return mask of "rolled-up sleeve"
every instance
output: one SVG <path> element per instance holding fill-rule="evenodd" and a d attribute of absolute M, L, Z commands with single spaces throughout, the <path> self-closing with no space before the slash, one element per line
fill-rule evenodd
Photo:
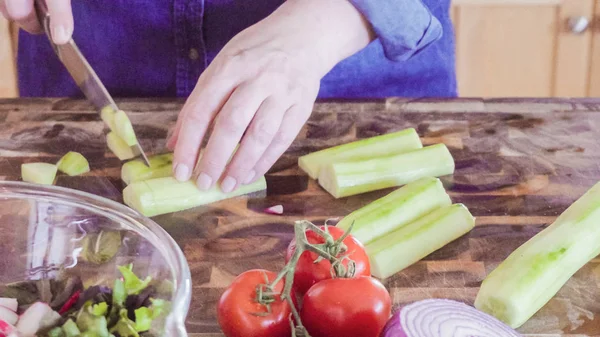
<path fill-rule="evenodd" d="M 371 24 L 382 45 L 387 58 L 394 61 L 406 61 L 442 37 L 443 33 L 442 25 L 421 0 L 349 0 Z"/>

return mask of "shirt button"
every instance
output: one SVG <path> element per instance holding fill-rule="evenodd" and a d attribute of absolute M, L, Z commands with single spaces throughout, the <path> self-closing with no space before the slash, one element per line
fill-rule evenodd
<path fill-rule="evenodd" d="M 196 48 L 191 48 L 189 52 L 189 58 L 192 60 L 197 60 L 199 58 L 199 54 Z"/>

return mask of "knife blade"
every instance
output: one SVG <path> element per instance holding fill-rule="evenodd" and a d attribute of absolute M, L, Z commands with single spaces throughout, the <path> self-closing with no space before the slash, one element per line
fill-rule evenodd
<path fill-rule="evenodd" d="M 53 41 L 50 28 L 50 22 L 51 18 L 44 0 L 35 0 L 35 7 L 37 18 L 48 39 L 56 54 L 67 70 L 79 88 L 96 109 L 99 114 L 103 108 L 109 106 L 115 111 L 119 111 L 119 108 L 97 75 L 79 49 L 72 38 L 69 42 L 63 45 L 56 45 Z M 130 147 L 136 157 L 142 156 L 146 166 L 150 166 L 148 158 L 139 143 Z"/>

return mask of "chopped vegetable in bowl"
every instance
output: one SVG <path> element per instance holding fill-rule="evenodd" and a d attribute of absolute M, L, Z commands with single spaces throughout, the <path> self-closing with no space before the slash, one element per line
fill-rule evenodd
<path fill-rule="evenodd" d="M 191 279 L 187 262 L 176 242 L 158 225 L 121 204 L 86 193 L 57 187 L 0 181 L 0 257 L 0 333 L 0 337 L 111 336 L 118 337 L 137 336 L 186 337 L 185 322 L 191 298 Z"/>
<path fill-rule="evenodd" d="M 154 320 L 161 318 L 168 311 L 169 300 L 157 290 L 151 277 L 141 279 L 132 272 L 133 264 L 119 267 L 122 277 L 115 280 L 113 287 L 101 286 L 84 287 L 79 277 L 71 277 L 64 279 L 48 281 L 30 281 L 7 284 L 0 289 L 0 336 L 41 337 L 65 337 L 76 336 L 99 337 L 127 337 L 154 336 L 150 331 Z M 44 291 L 44 284 L 50 286 Z M 43 300 L 50 298 L 49 303 Z"/>

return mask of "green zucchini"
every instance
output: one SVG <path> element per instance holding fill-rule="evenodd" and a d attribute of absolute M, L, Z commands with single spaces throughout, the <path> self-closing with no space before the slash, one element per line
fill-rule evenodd
<path fill-rule="evenodd" d="M 410 183 L 363 207 L 343 218 L 336 226 L 348 231 L 353 223 L 352 235 L 365 245 L 380 237 L 384 236 L 397 229 L 408 224 L 437 209 L 452 204 L 451 200 L 439 179 L 431 177 L 426 177 Z"/>
<path fill-rule="evenodd" d="M 124 142 L 129 146 L 133 146 L 139 143 L 137 139 L 131 122 L 125 112 L 120 109 L 114 116 L 115 131 Z"/>
<path fill-rule="evenodd" d="M 57 172 L 57 166 L 52 164 L 46 163 L 37 162 L 35 163 L 26 163 L 21 165 L 21 175 L 23 181 L 28 182 L 45 185 L 53 185 Z"/>
<path fill-rule="evenodd" d="M 140 159 L 129 161 L 122 166 L 121 173 L 121 177 L 124 183 L 128 185 L 134 182 L 171 176 L 172 174 L 173 153 L 168 153 L 164 154 L 156 155 L 148 158 L 150 165 L 149 167 Z"/>
<path fill-rule="evenodd" d="M 409 224 L 366 245 L 365 248 L 370 261 L 372 275 L 379 278 L 384 279 L 397 273 L 420 260 L 454 240 L 469 232 L 475 226 L 475 219 L 463 204 L 455 204 L 440 208 Z"/>
<path fill-rule="evenodd" d="M 422 148 L 422 144 L 418 135 L 414 128 L 410 128 L 404 130 L 360 140 L 345 144 L 336 146 L 308 154 L 300 157 L 298 161 L 299 167 L 307 173 L 312 179 L 317 179 L 321 168 L 325 165 L 337 162 L 361 160 L 402 153 L 417 149 Z"/>
<path fill-rule="evenodd" d="M 326 165 L 320 170 L 319 184 L 335 198 L 339 198 L 387 188 L 404 185 L 424 177 L 438 177 L 454 173 L 455 166 L 453 158 L 447 147 L 443 143 L 430 146 L 404 153 L 361 161 L 335 163 Z"/>
<path fill-rule="evenodd" d="M 102 109 L 100 114 L 101 118 L 105 124 L 111 131 L 115 131 L 116 130 L 114 118 L 115 118 L 115 113 L 114 109 L 110 106 L 106 106 L 106 107 Z"/>
<path fill-rule="evenodd" d="M 264 176 L 253 183 L 246 185 L 242 185 L 237 189 L 229 193 L 223 193 L 220 187 L 216 185 L 210 190 L 206 191 L 201 191 L 192 180 L 184 182 L 180 182 L 172 177 L 159 178 L 135 182 L 132 183 L 124 189 L 123 194 L 125 204 L 144 215 L 149 217 L 157 215 L 175 212 L 246 194 L 264 190 L 266 189 L 266 180 Z"/>
<path fill-rule="evenodd" d="M 116 132 L 109 132 L 106 137 L 107 145 L 110 150 L 121 160 L 125 160 L 130 159 L 135 157 L 135 155 L 130 146 L 129 146 L 118 136 Z"/>
<path fill-rule="evenodd" d="M 528 320 L 551 299 L 570 278 L 582 267 L 600 253 L 600 184 L 599 182 L 569 207 L 550 225 L 518 248 L 489 274 L 482 284 L 475 301 L 476 308 L 492 315 L 514 328 L 518 328 Z"/>
<path fill-rule="evenodd" d="M 89 162 L 87 160 L 83 155 L 77 152 L 70 151 L 61 158 L 57 164 L 58 170 L 70 176 L 75 176 L 83 174 L 89 172 L 90 170 Z"/>

